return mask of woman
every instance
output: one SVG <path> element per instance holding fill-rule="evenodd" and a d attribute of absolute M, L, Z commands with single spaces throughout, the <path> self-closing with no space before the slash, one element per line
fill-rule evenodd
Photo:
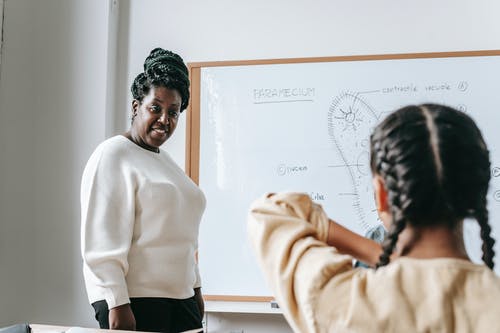
<path fill-rule="evenodd" d="M 88 295 L 101 328 L 148 331 L 175 332 L 202 327 L 203 305 L 196 255 L 199 224 L 205 205 L 205 196 L 175 163 L 168 153 L 159 148 L 175 131 L 180 114 L 188 106 L 189 92 L 188 70 L 179 55 L 156 47 L 145 60 L 144 71 L 135 78 L 131 88 L 133 98 L 130 130 L 122 135 L 115 136 L 101 143 L 92 154 L 83 173 L 81 190 L 83 271 Z"/>
<path fill-rule="evenodd" d="M 381 248 L 374 242 L 355 235 L 328 219 L 320 206 L 312 202 L 308 196 L 296 193 L 270 194 L 254 203 L 249 217 L 249 232 L 261 264 L 274 291 L 275 296 L 287 319 L 296 332 L 483 332 L 500 331 L 498 319 L 500 304 L 500 279 L 493 271 L 493 240 L 490 235 L 486 198 L 490 176 L 489 152 L 478 128 L 468 116 L 456 110 L 440 105 L 421 105 L 405 107 L 391 114 L 375 129 L 371 139 L 371 163 L 377 208 L 388 234 Z M 465 218 L 475 218 L 481 229 L 484 265 L 473 264 L 466 254 L 462 233 L 462 225 Z M 377 268 L 373 269 L 352 268 L 352 256 Z"/>

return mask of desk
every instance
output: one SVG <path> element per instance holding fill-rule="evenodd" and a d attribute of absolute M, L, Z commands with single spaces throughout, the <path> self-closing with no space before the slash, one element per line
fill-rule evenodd
<path fill-rule="evenodd" d="M 30 324 L 31 331 L 34 333 L 44 333 L 49 331 L 54 332 L 63 332 L 69 329 L 71 327 L 61 326 L 44 325 L 40 324 Z M 107 330 L 102 330 L 105 331 Z"/>
<path fill-rule="evenodd" d="M 205 314 L 218 313 L 230 313 L 269 314 L 276 314 L 283 315 L 282 309 L 278 308 L 273 308 L 269 302 L 243 302 L 221 301 L 205 301 Z"/>
<path fill-rule="evenodd" d="M 130 332 L 138 333 L 139 331 L 114 330 L 101 329 L 93 328 L 71 327 L 65 326 L 58 326 L 38 324 L 30 324 L 30 326 L 32 333 L 92 333 L 100 333 L 123 332 L 127 332 L 132 333 Z M 201 329 L 191 330 L 180 333 L 194 333 L 201 332 Z"/>
<path fill-rule="evenodd" d="M 76 330 L 77 329 L 83 333 L 85 331 L 91 333 L 110 333 L 111 330 L 92 328 L 86 328 L 66 326 L 42 325 L 44 324 L 30 324 L 30 326 L 32 333 L 55 333 L 59 332 L 62 333 L 67 331 L 70 329 Z M 133 331 L 117 330 L 112 330 L 115 332 L 131 332 Z"/>

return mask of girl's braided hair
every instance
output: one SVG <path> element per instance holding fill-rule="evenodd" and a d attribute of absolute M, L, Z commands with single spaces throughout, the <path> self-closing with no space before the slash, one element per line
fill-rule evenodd
<path fill-rule="evenodd" d="M 493 270 L 494 240 L 490 235 L 491 229 L 488 222 L 487 194 L 490 177 L 490 166 L 489 153 L 480 131 L 472 119 L 464 113 L 449 107 L 435 104 L 426 104 L 417 106 L 408 106 L 400 109 L 391 114 L 380 124 L 376 127 L 371 137 L 371 168 L 373 173 L 381 176 L 384 181 L 393 220 L 386 239 L 383 244 L 383 252 L 376 267 L 387 265 L 400 233 L 409 223 L 413 226 L 427 226 L 439 224 L 453 228 L 465 218 L 471 217 L 476 219 L 481 228 L 483 262 Z"/>
<path fill-rule="evenodd" d="M 177 90 L 180 94 L 182 99 L 181 112 L 187 108 L 189 99 L 189 89 L 190 83 L 189 81 L 188 70 L 181 57 L 173 52 L 159 48 L 154 48 L 145 60 L 144 65 L 144 71 L 137 76 L 131 86 L 131 91 L 134 99 L 142 102 L 143 98 L 147 95 L 152 87 L 164 87 Z"/>

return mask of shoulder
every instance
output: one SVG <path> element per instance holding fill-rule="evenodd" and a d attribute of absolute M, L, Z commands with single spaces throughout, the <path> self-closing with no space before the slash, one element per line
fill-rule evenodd
<path fill-rule="evenodd" d="M 95 150 L 93 154 L 102 157 L 100 158 L 106 157 L 112 159 L 120 158 L 120 157 L 128 155 L 133 151 L 134 145 L 125 137 L 121 135 L 117 135 L 107 139 L 98 145 Z"/>
<path fill-rule="evenodd" d="M 129 156 L 131 155 L 131 145 L 127 141 L 128 139 L 120 135 L 117 135 L 106 140 L 99 144 L 93 152 L 90 157 L 85 168 L 87 172 L 93 170 L 93 171 L 102 170 L 118 171 L 120 169 L 120 165 L 125 165 L 133 162 Z"/>
<path fill-rule="evenodd" d="M 117 135 L 107 139 L 98 145 L 95 150 L 93 154 L 107 155 L 111 155 L 117 157 L 125 154 L 130 151 L 130 145 L 127 138 L 121 135 Z"/>
<path fill-rule="evenodd" d="M 477 322 L 479 317 L 488 324 L 489 318 L 496 318 L 500 301 L 500 278 L 486 266 L 472 263 L 464 260 L 447 258 L 427 259 L 399 258 L 392 263 L 376 270 L 360 268 L 349 270 L 330 279 L 321 291 L 316 303 L 318 321 L 324 323 L 336 322 L 341 323 L 349 322 L 356 327 L 366 327 L 366 318 L 374 318 L 373 331 L 388 331 L 390 327 L 399 327 L 398 331 L 408 331 L 405 325 L 427 327 L 432 331 L 437 327 L 451 327 Z M 468 313 L 465 317 L 449 315 L 463 313 Z M 399 314 L 394 315 L 395 308 Z M 351 313 L 349 309 L 357 309 Z M 443 325 L 443 317 L 447 320 Z"/>
<path fill-rule="evenodd" d="M 433 295 L 424 295 L 430 300 L 437 302 L 443 294 L 455 301 L 459 300 L 465 304 L 472 302 L 478 297 L 485 302 L 493 302 L 500 306 L 500 278 L 490 269 L 482 264 L 478 264 L 462 259 L 446 258 L 420 259 L 403 257 L 396 260 L 392 263 L 375 271 L 369 272 L 366 276 L 368 284 L 372 282 L 371 286 L 378 286 L 369 292 L 376 299 L 387 295 L 387 290 L 391 290 L 391 294 L 400 293 L 405 295 L 412 301 L 420 301 L 424 296 L 420 290 L 434 290 Z M 420 286 L 415 290 L 415 285 Z"/>

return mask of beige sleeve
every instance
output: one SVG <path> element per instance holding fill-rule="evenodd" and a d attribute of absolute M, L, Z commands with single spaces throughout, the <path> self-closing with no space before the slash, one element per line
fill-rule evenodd
<path fill-rule="evenodd" d="M 315 332 L 319 330 L 315 317 L 317 300 L 321 294 L 324 286 L 335 275 L 352 269 L 352 257 L 339 254 L 334 247 L 330 247 L 325 243 L 328 233 L 329 220 L 321 206 L 312 202 L 308 195 L 299 193 L 280 193 L 278 194 L 269 194 L 254 202 L 249 213 L 248 226 L 249 235 L 260 265 L 279 305 L 283 309 L 284 315 L 295 331 L 300 332 Z"/>

